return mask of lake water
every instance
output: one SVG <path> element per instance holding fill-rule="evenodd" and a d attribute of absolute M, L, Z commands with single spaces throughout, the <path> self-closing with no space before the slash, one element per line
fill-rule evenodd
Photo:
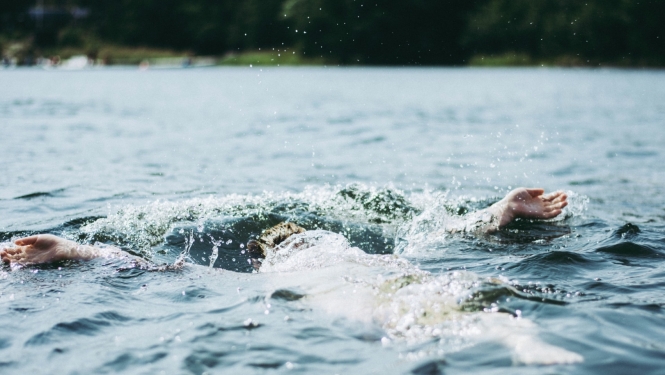
<path fill-rule="evenodd" d="M 665 74 L 661 71 L 506 69 L 244 68 L 176 70 L 93 69 L 84 71 L 0 70 L 0 243 L 28 234 L 48 232 L 86 243 L 102 242 L 118 246 L 158 264 L 174 262 L 182 254 L 190 261 L 183 269 L 159 272 L 127 268 L 115 261 L 68 262 L 0 271 L 0 368 L 3 373 L 295 373 L 662 374 L 665 367 L 665 150 Z M 517 185 L 567 190 L 571 203 L 560 219 L 545 223 L 522 222 L 492 235 L 439 234 L 441 228 L 458 214 L 488 206 Z M 326 229 L 344 237 L 322 233 L 316 251 L 279 262 L 267 272 L 253 273 L 243 245 L 265 229 L 287 219 L 310 229 Z"/>

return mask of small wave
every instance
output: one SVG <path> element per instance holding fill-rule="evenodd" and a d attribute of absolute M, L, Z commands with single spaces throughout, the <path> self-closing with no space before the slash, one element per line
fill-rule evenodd
<path fill-rule="evenodd" d="M 518 274 L 522 277 L 536 277 L 540 279 L 548 279 L 554 277 L 554 275 L 564 273 L 570 275 L 575 275 L 590 269 L 597 269 L 601 267 L 600 263 L 585 255 L 567 251 L 551 251 L 553 252 L 542 253 L 529 256 L 515 264 L 506 268 L 510 270 L 513 274 Z"/>
<path fill-rule="evenodd" d="M 628 241 L 612 245 L 598 248 L 596 252 L 622 256 L 627 257 L 646 258 L 657 257 L 662 256 L 661 252 L 657 251 L 657 250 L 645 245 L 641 245 L 633 242 Z"/>
<path fill-rule="evenodd" d="M 633 238 L 637 236 L 637 235 L 642 232 L 638 226 L 631 223 L 627 223 L 615 231 L 613 232 L 613 236 L 617 238 Z"/>
<path fill-rule="evenodd" d="M 115 312 L 105 312 L 96 315 L 92 318 L 83 318 L 70 322 L 65 322 L 59 323 L 47 331 L 41 332 L 31 337 L 25 344 L 27 346 L 35 346 L 49 344 L 55 342 L 66 341 L 72 335 L 94 336 L 101 332 L 105 328 L 113 325 L 127 322 L 131 319 Z"/>
<path fill-rule="evenodd" d="M 52 191 L 46 192 L 36 192 L 27 194 L 13 198 L 13 199 L 18 200 L 29 200 L 37 198 L 46 197 L 54 197 L 65 191 L 64 187 L 63 189 L 57 189 Z"/>
<path fill-rule="evenodd" d="M 150 354 L 142 354 L 138 355 L 127 353 L 122 354 L 113 360 L 104 364 L 100 372 L 105 372 L 109 370 L 116 372 L 126 370 L 131 367 L 139 365 L 143 365 L 155 363 L 169 355 L 169 353 L 160 350 L 159 352 Z"/>
<path fill-rule="evenodd" d="M 144 205 L 131 205 L 123 207 L 107 217 L 81 227 L 80 232 L 89 241 L 112 242 L 129 245 L 150 257 L 150 248 L 163 242 L 165 236 L 177 223 L 193 223 L 198 227 L 203 226 L 206 220 L 226 217 L 241 218 L 250 218 L 266 228 L 279 222 L 287 220 L 302 224 L 307 230 L 326 226 L 325 220 L 336 220 L 338 229 L 352 237 L 352 229 L 363 233 L 371 225 L 392 225 L 408 220 L 415 211 L 403 193 L 398 190 L 390 188 L 379 189 L 355 184 L 344 187 L 306 187 L 302 193 L 278 193 L 266 192 L 260 195 L 239 195 L 233 194 L 221 197 L 196 198 L 177 202 L 157 201 Z M 352 222 L 364 224 L 360 227 L 353 228 Z"/>

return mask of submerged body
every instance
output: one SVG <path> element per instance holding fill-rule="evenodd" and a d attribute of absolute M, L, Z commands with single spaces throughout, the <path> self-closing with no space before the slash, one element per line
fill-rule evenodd
<path fill-rule="evenodd" d="M 322 230 L 308 231 L 292 223 L 282 223 L 265 231 L 259 238 L 248 243 L 247 249 L 258 257 L 255 264 L 263 281 L 273 290 L 298 289 L 303 291 L 308 306 L 331 315 L 359 322 L 377 324 L 387 333 L 382 343 L 388 346 L 394 339 L 412 344 L 453 335 L 466 342 L 496 341 L 511 349 L 514 363 L 525 364 L 563 364 L 580 362 L 584 359 L 577 354 L 548 344 L 539 339 L 535 325 L 529 320 L 507 314 L 468 313 L 461 302 L 474 288 L 486 282 L 471 273 L 458 272 L 437 276 L 422 270 L 396 255 L 372 255 L 350 245 L 345 236 Z M 544 195 L 542 189 L 521 189 L 510 192 L 505 198 L 486 209 L 467 215 L 462 222 L 445 229 L 450 232 L 462 230 L 492 232 L 519 218 L 549 219 L 558 215 L 567 204 L 566 195 L 560 192 Z M 42 234 L 15 240 L 15 247 L 3 249 L 0 253 L 3 261 L 17 266 L 64 260 L 89 260 L 97 258 L 124 258 L 134 266 L 152 269 L 157 268 L 150 263 L 114 247 L 99 245 L 83 245 L 48 234 Z"/>
<path fill-rule="evenodd" d="M 444 229 L 444 231 L 454 232 L 458 231 L 487 232 L 495 231 L 507 225 L 517 218 L 536 219 L 550 219 L 559 215 L 567 204 L 567 195 L 559 191 L 544 195 L 544 190 L 537 188 L 517 188 L 508 193 L 503 199 L 486 209 L 469 214 L 462 221 Z M 100 257 L 116 257 L 130 255 L 114 247 L 82 245 L 48 234 L 41 234 L 15 240 L 16 247 L 5 248 L 0 250 L 0 257 L 3 262 L 20 265 L 37 264 L 63 260 L 88 260 Z M 248 249 L 259 253 L 264 258 L 268 251 L 293 234 L 304 232 L 304 229 L 289 223 L 268 230 L 258 241 L 250 241 Z"/>

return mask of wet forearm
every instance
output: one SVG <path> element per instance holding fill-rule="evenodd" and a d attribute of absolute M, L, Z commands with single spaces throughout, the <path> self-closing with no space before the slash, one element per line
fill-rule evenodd
<path fill-rule="evenodd" d="M 129 254 L 117 248 L 109 246 L 89 245 L 82 245 L 71 241 L 69 248 L 62 254 L 61 259 L 78 260 L 90 260 L 103 257 L 106 258 L 125 256 Z"/>

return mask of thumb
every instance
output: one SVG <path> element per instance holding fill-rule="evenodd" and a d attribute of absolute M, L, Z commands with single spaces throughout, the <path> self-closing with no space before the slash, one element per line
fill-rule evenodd
<path fill-rule="evenodd" d="M 22 238 L 15 240 L 15 244 L 21 246 L 23 246 L 32 245 L 36 243 L 39 237 L 39 235 L 35 235 L 23 238 Z"/>

